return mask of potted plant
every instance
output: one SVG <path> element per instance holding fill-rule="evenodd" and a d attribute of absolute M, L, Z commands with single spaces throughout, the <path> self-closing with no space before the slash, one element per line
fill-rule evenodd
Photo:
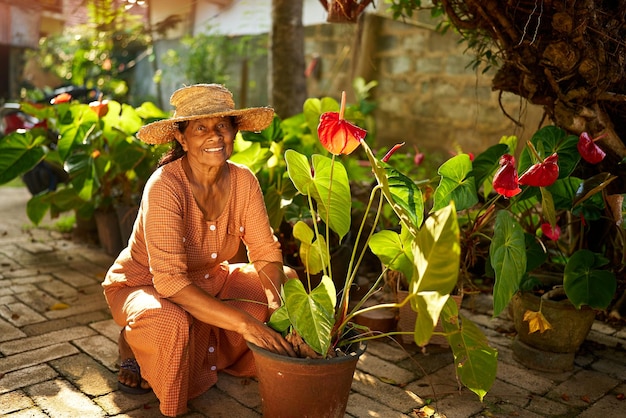
<path fill-rule="evenodd" d="M 307 156 L 289 149 L 285 153 L 288 175 L 299 192 L 307 198 L 313 223 L 297 222 L 294 226 L 294 236 L 300 240 L 299 253 L 309 275 L 323 272 L 320 284 L 315 287 L 298 279 L 288 280 L 281 290 L 283 305 L 274 312 L 268 324 L 286 335 L 302 358 L 298 359 L 275 355 L 250 344 L 255 357 L 264 412 L 268 416 L 285 416 L 293 412 L 293 404 L 285 403 L 286 399 L 297 401 L 297 410 L 315 416 L 343 416 L 358 355 L 365 349 L 363 341 L 397 333 L 375 334 L 354 323 L 355 316 L 376 309 L 398 308 L 409 303 L 418 313 L 418 325 L 410 333 L 419 344 L 427 342 L 440 315 L 443 319 L 446 337 L 450 339 L 460 380 L 482 399 L 495 379 L 496 351 L 489 347 L 485 338 L 473 323 L 460 319 L 456 304 L 447 300 L 457 281 L 459 251 L 456 212 L 452 203 L 432 213 L 424 220 L 422 194 L 413 181 L 394 169 L 387 162 L 397 147 L 379 160 L 365 142 L 366 131 L 344 120 L 345 93 L 338 111 L 320 112 L 318 131 L 320 142 L 333 156 L 312 155 L 312 167 Z M 364 219 L 359 226 L 354 242 L 363 240 L 385 265 L 407 268 L 410 294 L 404 301 L 365 306 L 365 302 L 376 292 L 382 282 L 382 273 L 374 285 L 359 300 L 351 301 L 351 289 L 363 256 L 362 247 L 355 244 L 346 277 L 342 280 L 343 288 L 337 292 L 327 237 L 332 230 L 342 239 L 349 233 L 351 218 L 351 195 L 347 171 L 339 159 L 339 155 L 348 155 L 358 147 L 365 154 L 377 183 L 371 192 Z M 373 206 L 377 222 L 384 201 L 391 205 L 401 224 L 401 232 L 370 229 L 364 234 L 364 221 Z M 321 383 L 314 383 L 312 375 L 305 375 L 306 391 L 301 385 L 299 378 L 313 368 L 324 368 Z M 329 401 L 319 402 L 321 390 L 332 385 L 329 380 L 345 382 L 342 388 L 333 387 Z M 339 366 L 332 363 L 341 363 L 347 374 L 342 378 L 334 374 Z M 312 395 L 313 401 L 302 400 L 301 395 Z M 272 385 L 272 378 L 279 380 L 279 389 Z"/>
<path fill-rule="evenodd" d="M 62 212 L 74 210 L 78 219 L 89 219 L 96 213 L 113 218 L 115 225 L 100 228 L 99 233 L 101 240 L 105 242 L 106 232 L 113 241 L 105 248 L 111 255 L 116 255 L 123 243 L 117 223 L 116 207 L 135 205 L 146 180 L 156 165 L 156 158 L 163 152 L 134 138 L 134 133 L 146 122 L 167 115 L 149 102 L 135 109 L 127 104 L 99 99 L 89 104 L 72 101 L 70 97 L 54 98 L 51 105 L 40 107 L 22 103 L 24 111 L 42 121 L 46 121 L 46 129 L 38 129 L 9 135 L 1 140 L 0 147 L 5 157 L 0 168 L 0 179 L 5 182 L 22 174 L 44 159 L 64 167 L 68 175 L 68 182 L 53 190 L 48 190 L 33 196 L 27 204 L 27 214 L 33 223 L 38 224 L 48 211 L 54 217 Z M 49 145 L 53 139 L 57 145 L 53 148 Z M 52 139 L 50 133 L 57 137 Z"/>
<path fill-rule="evenodd" d="M 476 219 L 481 226 L 491 223 L 491 228 L 481 229 L 481 234 L 491 234 L 487 271 L 492 270 L 495 281 L 493 286 L 494 318 L 510 305 L 517 334 L 512 349 L 517 359 L 528 367 L 550 371 L 561 371 L 571 369 L 576 351 L 585 338 L 595 317 L 595 310 L 605 310 L 613 300 L 616 290 L 616 272 L 624 269 L 623 243 L 615 250 L 608 238 L 595 242 L 589 237 L 593 230 L 592 224 L 605 218 L 609 233 L 621 235 L 622 206 L 616 208 L 612 201 L 623 202 L 623 196 L 607 194 L 608 186 L 616 177 L 608 173 L 599 173 L 586 178 L 580 177 L 602 159 L 603 152 L 586 133 L 576 137 L 555 126 L 546 126 L 536 132 L 521 152 L 518 165 L 510 150 L 515 150 L 515 142 L 508 138 L 500 144 L 489 149 L 473 162 L 473 180 L 487 189 L 489 200 L 476 211 Z M 491 178 L 495 161 L 499 162 L 499 168 Z"/>

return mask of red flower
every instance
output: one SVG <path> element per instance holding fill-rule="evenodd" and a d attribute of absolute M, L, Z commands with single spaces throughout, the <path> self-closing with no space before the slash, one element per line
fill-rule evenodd
<path fill-rule="evenodd" d="M 596 164 L 602 161 L 607 154 L 599 147 L 594 142 L 606 136 L 606 134 L 600 136 L 596 138 L 592 139 L 587 132 L 581 132 L 577 146 L 578 150 L 582 158 L 586 161 L 592 164 Z"/>
<path fill-rule="evenodd" d="M 382 161 L 386 163 L 395 152 L 405 144 L 405 142 L 403 142 L 393 146 L 385 155 L 382 159 Z"/>
<path fill-rule="evenodd" d="M 415 153 L 416 151 L 413 161 L 416 166 L 418 166 L 423 162 L 424 158 L 424 154 L 418 151 L 420 150 L 414 144 Z"/>
<path fill-rule="evenodd" d="M 93 101 L 89 103 L 89 106 L 91 110 L 95 112 L 98 116 L 100 118 L 104 117 L 108 112 L 108 100 L 101 100 L 103 101 L 97 100 L 99 101 Z"/>
<path fill-rule="evenodd" d="M 58 104 L 68 102 L 72 99 L 72 96 L 68 93 L 61 93 L 50 100 L 50 103 L 54 105 L 54 104 Z"/>
<path fill-rule="evenodd" d="M 556 225 L 553 229 L 550 223 L 544 223 L 542 224 L 541 225 L 541 229 L 544 235 L 551 240 L 556 241 L 559 239 L 561 232 L 560 226 Z"/>
<path fill-rule="evenodd" d="M 343 117 L 345 106 L 345 92 L 342 92 L 342 99 L 340 113 L 334 112 L 326 112 L 320 116 L 320 122 L 318 126 L 318 134 L 321 144 L 330 152 L 335 155 L 344 154 L 350 154 L 360 145 L 360 141 L 365 138 L 367 131 L 346 121 Z"/>
<path fill-rule="evenodd" d="M 500 167 L 494 176 L 492 184 L 497 193 L 507 198 L 514 196 L 521 191 L 518 184 L 518 175 L 515 166 L 515 158 L 509 154 L 504 154 L 499 160 Z"/>
<path fill-rule="evenodd" d="M 538 187 L 546 187 L 552 185 L 557 180 L 559 175 L 558 158 L 557 152 L 548 157 L 543 161 L 533 165 L 523 174 L 519 177 L 519 184 Z"/>

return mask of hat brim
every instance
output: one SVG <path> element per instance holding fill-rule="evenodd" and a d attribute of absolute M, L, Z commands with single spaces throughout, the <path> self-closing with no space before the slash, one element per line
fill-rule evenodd
<path fill-rule="evenodd" d="M 137 132 L 136 136 L 141 140 L 149 144 L 162 144 L 175 140 L 175 133 L 177 129 L 176 122 L 195 120 L 210 117 L 214 117 L 235 116 L 238 130 L 247 131 L 258 132 L 268 127 L 272 122 L 274 115 L 274 109 L 267 107 L 259 107 L 257 108 L 252 108 L 233 110 L 209 114 L 179 117 L 175 117 L 158 121 L 145 125 Z"/>

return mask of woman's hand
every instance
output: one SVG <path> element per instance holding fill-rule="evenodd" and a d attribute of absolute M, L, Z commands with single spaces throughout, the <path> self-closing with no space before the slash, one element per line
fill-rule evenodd
<path fill-rule="evenodd" d="M 247 324 L 245 328 L 241 333 L 245 340 L 267 350 L 275 353 L 292 357 L 297 357 L 297 356 L 290 343 L 279 333 L 275 331 L 266 325 L 259 321 L 254 320 Z"/>

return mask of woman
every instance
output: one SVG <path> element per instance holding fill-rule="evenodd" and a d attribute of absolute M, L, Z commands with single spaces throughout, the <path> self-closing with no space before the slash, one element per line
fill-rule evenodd
<path fill-rule="evenodd" d="M 221 85 L 201 84 L 182 88 L 173 94 L 170 101 L 175 108 L 174 117 L 143 126 L 136 136 L 148 144 L 158 144 L 175 140 L 172 150 L 163 157 L 158 168 L 146 184 L 139 212 L 129 244 L 110 269 L 103 284 L 105 296 L 115 320 L 123 328 L 119 341 L 121 364 L 118 380 L 121 390 L 137 393 L 152 389 L 160 401 L 160 411 L 168 417 L 186 413 L 188 400 L 198 396 L 216 383 L 218 370 L 239 376 L 255 375 L 254 361 L 245 341 L 284 355 L 295 355 L 289 343 L 263 323 L 279 305 L 279 288 L 286 279 L 279 243 L 272 233 L 257 178 L 246 168 L 228 161 L 233 151 L 233 141 L 238 130 L 260 131 L 271 123 L 274 114 L 271 108 L 254 108 L 235 110 L 231 93 Z M 242 240 L 246 246 L 251 265 L 240 264 L 230 265 L 226 262 L 236 254 Z"/>

